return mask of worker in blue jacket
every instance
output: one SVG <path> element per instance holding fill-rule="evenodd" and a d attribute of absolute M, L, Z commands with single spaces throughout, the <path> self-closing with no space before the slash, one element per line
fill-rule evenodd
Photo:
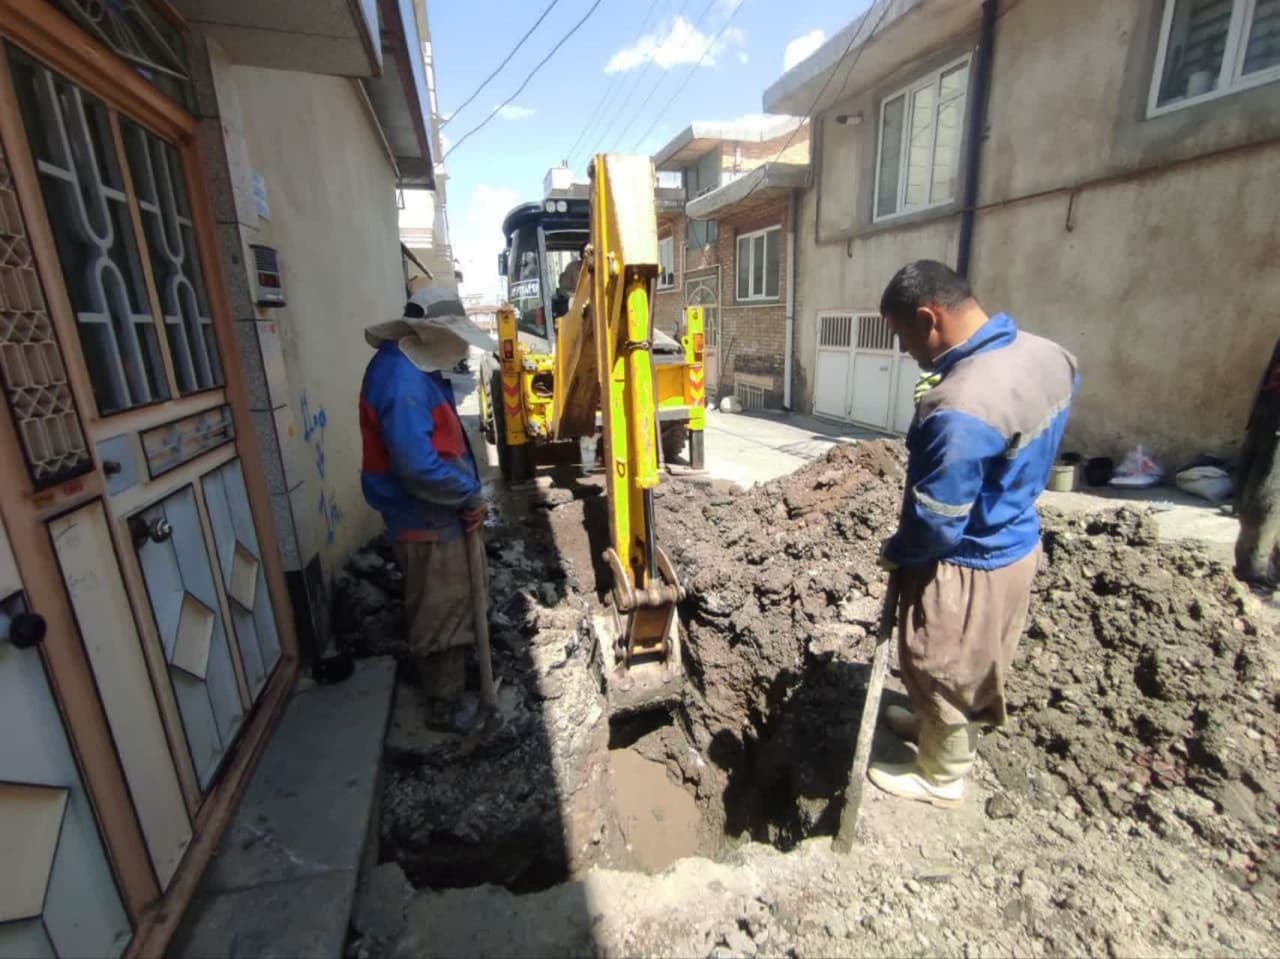
<path fill-rule="evenodd" d="M 464 730 L 474 721 L 477 703 L 465 695 L 466 647 L 475 643 L 472 590 L 488 586 L 470 582 L 466 536 L 480 529 L 488 512 L 474 457 L 456 409 L 452 386 L 443 374 L 467 356 L 470 344 L 494 352 L 497 344 L 469 321 L 456 294 L 430 286 L 413 293 L 399 319 L 366 328 L 366 341 L 377 350 L 365 372 L 359 408 L 363 444 L 362 487 L 366 501 L 382 515 L 404 576 L 408 644 L 427 697 L 429 725 Z"/>
<path fill-rule="evenodd" d="M 985 314 L 966 280 L 942 263 L 924 260 L 909 264 L 896 274 L 883 294 L 880 311 L 905 348 L 926 373 L 909 433 L 906 489 L 898 531 L 884 544 L 883 559 L 899 586 L 898 629 L 901 674 L 911 701 L 911 711 L 890 705 L 885 718 L 893 732 L 919 745 L 915 761 L 908 764 L 874 763 L 868 773 L 873 783 L 894 795 L 945 806 L 958 804 L 975 757 L 979 729 L 1006 721 L 1003 685 L 1027 618 L 1032 583 L 1041 555 L 1039 518 L 1036 506 L 1056 459 L 1078 384 L 1075 358 L 1053 342 L 1019 330 L 1012 316 Z"/>

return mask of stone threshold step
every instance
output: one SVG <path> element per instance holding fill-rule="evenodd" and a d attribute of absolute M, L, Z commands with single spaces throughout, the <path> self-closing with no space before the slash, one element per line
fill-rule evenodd
<path fill-rule="evenodd" d="M 262 957 L 341 958 L 368 836 L 375 835 L 382 750 L 395 684 L 395 664 L 389 656 L 359 662 L 352 677 L 337 685 L 300 688 L 290 700 L 171 946 L 170 955 L 192 959 Z"/>

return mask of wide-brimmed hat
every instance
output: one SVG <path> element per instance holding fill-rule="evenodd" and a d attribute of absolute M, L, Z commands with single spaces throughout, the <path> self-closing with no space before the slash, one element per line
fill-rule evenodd
<path fill-rule="evenodd" d="M 461 302 L 453 292 L 434 287 L 427 287 L 412 294 L 401 317 L 367 327 L 365 331 L 365 340 L 376 349 L 386 342 L 397 342 L 407 357 L 419 368 L 428 371 L 449 369 L 466 356 L 467 346 L 474 346 L 488 352 L 497 352 L 498 346 L 494 340 L 470 321 Z"/>

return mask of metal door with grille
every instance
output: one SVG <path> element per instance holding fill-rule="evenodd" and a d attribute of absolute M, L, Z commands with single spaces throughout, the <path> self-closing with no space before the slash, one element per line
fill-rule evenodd
<path fill-rule="evenodd" d="M 913 391 L 919 367 L 901 349 L 886 321 L 876 312 L 837 311 L 819 313 L 815 377 L 814 408 L 816 413 L 886 430 L 906 432 L 914 412 Z"/>
<path fill-rule="evenodd" d="M 872 313 L 862 313 L 857 316 L 857 328 L 851 363 L 849 410 L 848 417 L 856 422 L 882 429 L 888 428 L 894 367 L 896 358 L 895 337 L 882 316 Z"/>
<path fill-rule="evenodd" d="M 61 28 L 23 31 L 23 22 L 0 23 L 0 387 L 0 512 L 22 580 L 22 602 L 48 621 L 47 635 L 20 663 L 0 645 L 0 722 L 48 747 L 40 759 L 0 746 L 0 853 L 8 872 L 0 881 L 0 956 L 110 954 L 175 877 L 215 794 L 235 741 L 282 660 L 282 578 L 259 546 L 270 519 L 264 488 L 250 496 L 240 458 L 250 418 L 243 392 L 226 387 L 232 320 L 210 284 L 218 272 L 211 212 L 199 181 L 192 117 L 131 70 L 85 54 L 90 44 L 145 22 L 144 4 L 130 4 L 131 20 L 91 40 L 42 5 L 40 15 Z M 52 685 L 84 777 L 66 761 L 47 696 Z M 49 919 L 80 912 L 86 917 L 80 939 L 58 932 Z M 119 10 L 92 4 L 90 25 L 116 19 Z M 43 940 L 6 923 L 41 919 Z M 65 882 L 65 837 L 81 878 Z M 41 911 L 33 912 L 37 889 L 46 889 Z M 62 830 L 52 854 L 46 840 Z M 162 24 L 144 42 L 159 42 Z"/>
<path fill-rule="evenodd" d="M 857 321 L 857 314 L 840 312 L 819 313 L 814 395 L 814 409 L 817 414 L 845 419 L 849 414 L 849 396 L 852 349 Z"/>

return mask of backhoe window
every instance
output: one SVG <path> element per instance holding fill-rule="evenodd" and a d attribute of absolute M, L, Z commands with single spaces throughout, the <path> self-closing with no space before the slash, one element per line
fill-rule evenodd
<path fill-rule="evenodd" d="M 579 275 L 582 267 L 582 251 L 588 241 L 589 235 L 586 231 L 560 230 L 546 233 L 547 259 L 547 268 L 544 275 L 544 280 L 553 293 L 562 293 L 567 300 L 571 299 L 576 289 Z"/>
<path fill-rule="evenodd" d="M 530 225 L 518 229 L 512 237 L 509 284 L 511 303 L 517 313 L 519 330 L 541 337 L 547 337 L 547 324 L 543 306 L 538 257 L 537 226 Z"/>

